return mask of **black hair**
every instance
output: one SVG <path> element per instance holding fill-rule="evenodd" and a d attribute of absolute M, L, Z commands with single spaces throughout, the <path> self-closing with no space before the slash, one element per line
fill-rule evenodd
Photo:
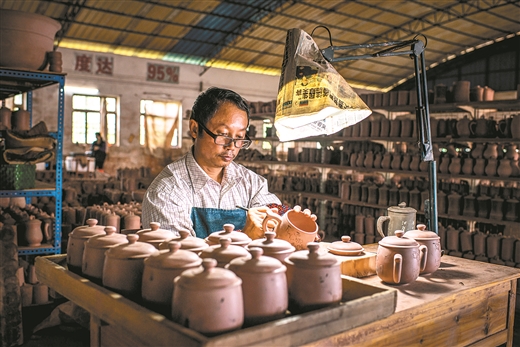
<path fill-rule="evenodd" d="M 231 90 L 214 87 L 211 87 L 198 96 L 193 105 L 190 118 L 205 126 L 208 122 L 215 114 L 221 105 L 226 102 L 230 102 L 240 109 L 246 112 L 247 116 L 247 122 L 249 126 L 250 113 L 247 101 L 237 93 Z M 199 135 L 202 133 L 203 129 L 199 127 L 198 131 Z"/>

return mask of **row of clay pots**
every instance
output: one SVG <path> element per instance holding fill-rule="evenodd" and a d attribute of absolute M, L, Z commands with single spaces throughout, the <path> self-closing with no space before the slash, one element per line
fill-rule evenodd
<path fill-rule="evenodd" d="M 37 208 L 30 204 L 27 204 L 23 209 L 16 207 L 0 208 L 0 222 L 11 226 L 17 234 L 15 241 L 21 246 L 38 247 L 44 242 L 50 244 L 54 242 L 55 217 L 53 213 L 49 214 Z"/>
<path fill-rule="evenodd" d="M 493 177 L 507 178 L 512 177 L 520 177 L 520 169 L 518 161 L 505 158 L 499 160 L 494 158 L 487 159 L 483 158 L 474 159 L 472 158 L 466 158 L 443 156 L 440 160 L 438 167 L 438 172 L 443 174 L 460 175 L 460 174 L 469 175 Z"/>

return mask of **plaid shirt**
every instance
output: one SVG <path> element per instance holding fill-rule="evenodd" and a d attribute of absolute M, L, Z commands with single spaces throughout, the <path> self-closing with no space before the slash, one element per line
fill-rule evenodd
<path fill-rule="evenodd" d="M 226 209 L 236 209 L 237 205 L 249 208 L 263 206 L 270 204 L 281 204 L 280 200 L 273 194 L 268 191 L 267 180 L 250 170 L 234 162 L 225 168 L 223 179 L 221 184 L 210 178 L 196 162 L 190 149 L 185 156 L 167 166 L 163 170 L 154 180 L 147 190 L 142 205 L 142 224 L 144 228 L 148 228 L 150 222 L 157 222 L 161 224 L 161 229 L 166 229 L 178 233 L 180 229 L 188 230 L 195 236 L 190 216 L 192 207 Z"/>

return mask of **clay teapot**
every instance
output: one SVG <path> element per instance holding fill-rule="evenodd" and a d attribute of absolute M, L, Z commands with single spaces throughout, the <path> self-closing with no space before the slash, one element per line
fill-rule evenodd
<path fill-rule="evenodd" d="M 217 263 L 215 259 L 204 259 L 201 267 L 184 271 L 181 275 L 174 279 L 174 291 L 172 305 L 172 319 L 183 326 L 208 335 L 213 335 L 242 328 L 244 320 L 244 309 L 242 289 L 242 280 L 230 270 L 216 267 Z"/>
<path fill-rule="evenodd" d="M 263 249 L 263 255 L 272 257 L 281 261 L 282 261 L 286 258 L 296 250 L 289 242 L 281 239 L 276 239 L 276 233 L 271 231 L 265 231 L 265 238 L 253 240 L 246 248 L 249 249 L 256 247 Z"/>
<path fill-rule="evenodd" d="M 351 241 L 351 237 L 347 235 L 341 236 L 341 241 L 336 241 L 327 246 L 328 251 L 334 255 L 349 256 L 358 256 L 363 254 L 364 248 L 358 243 Z"/>
<path fill-rule="evenodd" d="M 287 278 L 289 294 L 289 310 L 294 314 L 316 309 L 340 303 L 342 296 L 342 286 L 340 262 L 336 257 L 331 254 L 319 252 L 320 244 L 315 242 L 309 242 L 307 246 L 308 250 L 297 251 L 285 259 L 284 262 L 287 267 Z"/>
<path fill-rule="evenodd" d="M 105 253 L 108 249 L 127 242 L 127 237 L 123 234 L 116 233 L 116 228 L 112 226 L 106 226 L 104 230 L 105 234 L 99 234 L 88 239 L 85 243 L 82 262 L 82 271 L 83 275 L 97 283 L 101 284 L 103 275 L 103 269 L 105 257 Z"/>
<path fill-rule="evenodd" d="M 244 247 L 248 245 L 252 240 L 244 233 L 234 230 L 234 225 L 229 223 L 223 225 L 223 230 L 211 233 L 205 240 L 209 245 L 220 245 L 220 239 L 225 238 L 231 238 L 231 245 L 236 245 Z"/>
<path fill-rule="evenodd" d="M 155 310 L 168 315 L 171 313 L 171 306 L 173 295 L 173 282 L 176 277 L 186 270 L 199 267 L 202 263 L 202 259 L 192 252 L 180 249 L 181 245 L 180 242 L 172 241 L 167 243 L 170 249 L 166 252 L 152 255 L 144 260 L 144 267 L 142 281 L 142 297 L 146 305 Z"/>
<path fill-rule="evenodd" d="M 160 229 L 160 223 L 154 222 L 150 222 L 150 229 L 143 229 L 137 232 L 137 234 L 139 237 L 139 241 L 148 243 L 152 245 L 158 249 L 160 244 L 163 242 L 166 242 L 172 239 L 175 235 L 171 231 L 163 229 Z"/>
<path fill-rule="evenodd" d="M 126 236 L 128 243 L 120 244 L 107 250 L 105 254 L 105 258 L 102 281 L 103 286 L 123 295 L 124 296 L 133 300 L 141 300 L 141 295 L 142 279 L 144 268 L 144 260 L 149 257 L 161 253 L 155 247 L 150 244 L 142 242 L 138 242 L 139 236 L 135 234 L 130 234 Z"/>
<path fill-rule="evenodd" d="M 470 137 L 471 134 L 470 129 L 470 124 L 471 120 L 465 115 L 463 118 L 458 120 L 456 124 L 456 130 L 459 137 L 466 138 Z"/>
<path fill-rule="evenodd" d="M 90 238 L 97 235 L 105 235 L 105 226 L 97 225 L 98 221 L 95 219 L 91 218 L 86 221 L 87 225 L 85 226 L 80 226 L 74 229 L 69 235 L 67 246 L 67 265 L 69 270 L 77 274 L 81 274 L 82 267 L 83 255 L 85 244 L 88 240 Z"/>
<path fill-rule="evenodd" d="M 415 228 L 416 216 L 417 211 L 413 208 L 407 207 L 405 203 L 401 202 L 396 206 L 392 206 L 387 209 L 389 215 L 385 216 L 380 216 L 377 221 L 377 230 L 381 237 L 385 237 L 383 230 L 383 224 L 385 221 L 389 221 L 387 229 L 389 236 L 393 235 L 393 231 L 400 229 L 404 231 L 412 230 Z"/>
<path fill-rule="evenodd" d="M 263 256 L 263 248 L 253 247 L 248 250 L 251 254 L 251 258 L 235 258 L 225 267 L 234 272 L 242 281 L 242 285 L 244 309 L 244 326 L 259 324 L 284 317 L 288 306 L 288 292 L 286 272 L 287 268 L 278 260 L 271 257 Z"/>
<path fill-rule="evenodd" d="M 175 241 L 180 243 L 180 248 L 183 250 L 187 250 L 198 254 L 206 248 L 210 247 L 204 240 L 197 237 L 191 236 L 190 231 L 186 230 L 179 230 L 180 237 L 173 237 L 170 241 L 159 244 L 159 250 L 165 250 L 170 249 L 169 242 Z"/>
<path fill-rule="evenodd" d="M 30 247 L 40 246 L 43 239 L 43 235 L 41 227 L 42 221 L 38 219 L 32 214 L 25 223 L 25 238 L 27 242 Z"/>
<path fill-rule="evenodd" d="M 243 246 L 233 245 L 231 239 L 227 237 L 223 237 L 219 239 L 219 245 L 212 245 L 200 252 L 200 258 L 212 258 L 217 260 L 217 266 L 223 268 L 232 260 L 239 257 L 245 257 L 249 258 L 250 254 Z"/>
<path fill-rule="evenodd" d="M 405 231 L 401 230 L 395 230 L 395 236 L 387 236 L 380 240 L 376 256 L 376 273 L 383 282 L 390 284 L 405 284 L 413 282 L 418 278 L 420 271 L 425 269 L 428 256 L 428 249 L 425 245 L 421 245 L 416 241 L 409 238 L 403 237 Z"/>
<path fill-rule="evenodd" d="M 490 130 L 490 126 L 488 120 L 483 116 L 476 120 L 471 120 L 469 124 L 470 132 L 473 137 L 482 138 L 488 137 L 490 133 L 489 130 Z"/>
<path fill-rule="evenodd" d="M 424 269 L 421 269 L 420 274 L 426 274 L 435 272 L 440 266 L 442 253 L 440 241 L 440 237 L 435 232 L 426 230 L 426 225 L 422 224 L 417 224 L 417 230 L 413 230 L 407 231 L 403 236 L 409 238 L 416 240 L 420 245 L 426 246 L 428 250 L 427 253 L 426 263 Z"/>

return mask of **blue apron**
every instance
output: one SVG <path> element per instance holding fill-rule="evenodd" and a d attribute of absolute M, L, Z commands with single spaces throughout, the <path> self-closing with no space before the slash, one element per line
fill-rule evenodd
<path fill-rule="evenodd" d="M 246 211 L 239 209 L 234 209 L 230 210 L 214 208 L 201 208 L 193 207 L 191 213 L 190 217 L 193 223 L 193 228 L 198 238 L 205 238 L 213 232 L 223 230 L 223 225 L 229 223 L 233 224 L 235 226 L 235 230 L 240 230 L 244 228 L 246 221 Z"/>

